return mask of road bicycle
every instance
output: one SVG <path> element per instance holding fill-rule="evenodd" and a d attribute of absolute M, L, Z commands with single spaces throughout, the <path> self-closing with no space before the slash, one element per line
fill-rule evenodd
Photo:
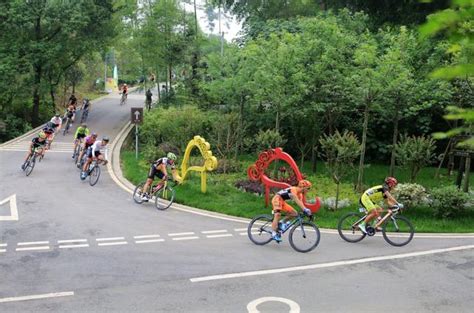
<path fill-rule="evenodd" d="M 89 166 L 89 168 L 87 172 L 86 171 L 86 176 L 89 176 L 89 182 L 90 186 L 94 186 L 98 181 L 101 173 L 100 165 L 103 161 L 105 166 L 106 162 L 101 160 L 93 159 Z"/>
<path fill-rule="evenodd" d="M 175 191 L 168 183 L 170 179 L 166 179 L 165 181 L 161 182 L 161 181 L 157 184 L 151 187 L 151 192 L 149 193 L 150 197 L 155 197 L 155 205 L 158 210 L 166 210 L 171 206 L 174 201 L 175 197 Z M 136 203 L 139 204 L 143 203 L 145 201 L 141 198 L 144 192 L 143 189 L 145 182 L 141 182 L 143 183 L 138 184 L 135 189 L 133 194 L 133 198 Z"/>
<path fill-rule="evenodd" d="M 368 214 L 367 208 L 360 208 L 358 212 L 352 212 L 345 215 L 339 220 L 338 227 L 338 231 L 341 238 L 348 242 L 355 243 L 360 241 L 367 236 L 371 237 L 375 235 L 381 226 L 382 237 L 391 245 L 400 247 L 406 245 L 413 239 L 414 233 L 414 228 L 411 222 L 405 217 L 400 215 L 403 206 L 393 206 L 381 219 L 376 221 L 374 225 L 366 225 L 366 229 L 367 233 L 362 232 L 359 227 L 359 224 L 364 221 Z"/>
<path fill-rule="evenodd" d="M 42 152 L 42 148 L 37 147 L 39 148 L 34 148 L 33 151 L 28 158 L 24 163 L 22 166 L 23 171 L 25 171 L 26 176 L 29 176 L 32 172 L 35 166 L 35 165 L 37 158 L 40 163 L 43 157 Z"/>
<path fill-rule="evenodd" d="M 73 159 L 75 163 L 76 165 L 78 161 L 78 158 L 83 148 L 82 147 L 83 140 L 81 139 L 75 139 L 76 146 L 74 151 L 73 154 Z"/>
<path fill-rule="evenodd" d="M 120 105 L 122 105 L 126 104 L 127 98 L 127 94 L 123 93 L 122 94 L 120 102 Z"/>
<path fill-rule="evenodd" d="M 85 123 L 87 120 L 89 112 L 89 109 L 83 109 L 82 112 L 80 123 L 81 124 Z"/>
<path fill-rule="evenodd" d="M 64 137 L 66 134 L 67 133 L 68 133 L 71 126 L 71 122 L 72 123 L 71 117 L 67 116 L 66 119 L 65 126 L 63 132 Z"/>
<path fill-rule="evenodd" d="M 308 216 L 302 212 L 300 212 L 297 217 L 285 223 L 279 222 L 278 231 L 281 235 L 289 230 L 289 234 L 288 236 L 291 247 L 296 251 L 305 253 L 313 250 L 319 244 L 320 238 L 320 232 L 317 226 L 313 222 L 313 215 Z M 272 227 L 273 215 L 263 214 L 264 215 L 259 215 L 253 218 L 248 227 L 247 233 L 250 240 L 257 245 L 265 245 L 272 241 Z M 282 229 L 282 225 L 286 225 L 284 229 Z"/>

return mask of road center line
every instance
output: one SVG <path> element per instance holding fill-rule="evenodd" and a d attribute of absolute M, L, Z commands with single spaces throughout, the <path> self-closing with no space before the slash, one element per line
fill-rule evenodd
<path fill-rule="evenodd" d="M 161 236 L 157 234 L 154 235 L 145 235 L 135 236 L 132 238 L 136 239 L 140 239 L 153 238 L 157 238 Z"/>
<path fill-rule="evenodd" d="M 125 241 L 120 241 L 118 242 L 114 242 L 102 243 L 98 243 L 98 246 L 107 246 L 120 245 L 124 245 L 129 243 Z"/>
<path fill-rule="evenodd" d="M 87 241 L 87 239 L 73 239 L 71 240 L 58 240 L 58 244 L 67 243 L 86 243 Z"/>
<path fill-rule="evenodd" d="M 89 244 L 76 244 L 72 245 L 60 245 L 59 248 L 78 248 L 89 247 Z"/>
<path fill-rule="evenodd" d="M 234 231 L 239 232 L 243 231 L 247 231 L 247 228 L 235 228 Z"/>
<path fill-rule="evenodd" d="M 97 242 L 106 241 L 120 240 L 124 240 L 126 238 L 122 237 L 111 237 L 109 238 L 97 238 L 96 240 Z"/>
<path fill-rule="evenodd" d="M 371 257 L 359 259 L 316 264 L 301 266 L 263 270 L 251 271 L 245 272 L 224 274 L 199 277 L 190 279 L 191 282 L 200 282 L 218 280 L 236 278 L 244 277 L 265 275 L 299 271 L 333 267 L 358 264 L 387 260 L 407 258 L 428 255 L 443 253 L 454 251 L 459 251 L 463 250 L 474 249 L 474 245 L 468 245 L 466 246 L 461 246 L 443 249 L 438 249 L 416 252 L 383 256 L 375 257 Z"/>
<path fill-rule="evenodd" d="M 202 234 L 209 234 L 224 233 L 228 231 L 226 230 L 211 230 L 209 231 L 201 231 Z"/>
<path fill-rule="evenodd" d="M 135 241 L 136 244 L 149 243 L 158 242 L 162 242 L 166 240 L 162 239 L 149 239 L 147 240 L 139 240 Z"/>
<path fill-rule="evenodd" d="M 196 236 L 193 236 L 189 237 L 182 237 L 172 238 L 172 240 L 189 240 L 198 239 L 200 238 Z"/>
<path fill-rule="evenodd" d="M 37 242 L 21 242 L 16 245 L 20 246 L 31 245 L 49 244 L 49 241 L 39 241 Z"/>
<path fill-rule="evenodd" d="M 4 298 L 0 298 L 0 303 L 11 302 L 19 301 L 34 300 L 42 299 L 59 297 L 72 296 L 74 295 L 74 292 L 61 292 L 57 293 L 53 293 L 37 295 L 26 296 L 14 297 Z"/>
<path fill-rule="evenodd" d="M 7 247 L 8 244 L 6 243 L 0 243 L 0 247 Z"/>
<path fill-rule="evenodd" d="M 170 233 L 167 235 L 171 237 L 176 236 L 192 235 L 196 234 L 193 232 L 184 232 L 180 233 Z"/>
<path fill-rule="evenodd" d="M 7 251 L 4 249 L 0 249 L 0 253 L 3 253 Z"/>
<path fill-rule="evenodd" d="M 36 247 L 30 247 L 20 248 L 16 248 L 16 251 L 26 251 L 43 250 L 48 250 L 50 249 L 49 246 L 40 246 Z"/>
<path fill-rule="evenodd" d="M 210 238 L 215 238 L 226 237 L 230 237 L 234 235 L 230 234 L 218 234 L 216 235 L 208 235 L 205 237 Z"/>

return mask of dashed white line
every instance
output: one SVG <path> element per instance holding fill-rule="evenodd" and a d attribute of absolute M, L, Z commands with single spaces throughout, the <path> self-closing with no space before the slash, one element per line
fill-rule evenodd
<path fill-rule="evenodd" d="M 162 239 L 149 239 L 147 240 L 139 240 L 135 241 L 136 244 L 149 243 L 158 242 L 162 242 L 166 240 Z"/>
<path fill-rule="evenodd" d="M 108 241 L 120 240 L 124 240 L 126 238 L 122 237 L 111 237 L 109 238 L 97 238 L 96 240 L 97 242 Z"/>
<path fill-rule="evenodd" d="M 34 300 L 42 299 L 59 297 L 72 296 L 74 295 L 74 292 L 60 292 L 58 293 L 53 293 L 37 295 L 25 296 L 16 297 L 0 298 L 0 303 L 11 302 L 19 301 Z"/>
<path fill-rule="evenodd" d="M 238 232 L 245 231 L 248 229 L 246 228 L 235 228 L 234 231 Z"/>
<path fill-rule="evenodd" d="M 469 245 L 465 246 L 461 246 L 443 249 L 438 249 L 408 253 L 365 258 L 343 261 L 338 261 L 326 263 L 313 264 L 309 265 L 292 267 L 281 268 L 234 273 L 199 277 L 190 279 L 191 282 L 198 282 L 218 280 L 235 278 L 266 275 L 298 271 L 319 269 L 320 268 L 325 268 L 357 264 L 404 258 L 414 257 L 428 255 L 465 250 L 474 249 L 474 245 Z"/>
<path fill-rule="evenodd" d="M 158 238 L 161 236 L 157 234 L 154 235 L 144 235 L 136 236 L 132 237 L 135 239 L 141 239 L 154 238 Z"/>
<path fill-rule="evenodd" d="M 37 242 L 21 242 L 16 245 L 20 246 L 31 245 L 49 244 L 49 241 L 39 241 Z"/>
<path fill-rule="evenodd" d="M 120 241 L 118 242 L 110 242 L 98 243 L 98 246 L 107 246 L 120 245 L 124 245 L 129 243 L 125 241 Z"/>
<path fill-rule="evenodd" d="M 44 250 L 48 250 L 51 248 L 48 246 L 41 246 L 37 247 L 28 247 L 20 248 L 16 248 L 16 251 L 27 251 Z"/>
<path fill-rule="evenodd" d="M 224 233 L 228 231 L 226 230 L 210 230 L 208 231 L 201 231 L 202 234 L 209 234 Z"/>
<path fill-rule="evenodd" d="M 239 233 L 239 235 L 243 236 L 247 235 L 246 231 L 245 233 Z M 254 234 L 258 234 L 256 233 L 251 233 Z"/>
<path fill-rule="evenodd" d="M 219 234 L 217 235 L 208 235 L 205 237 L 210 238 L 217 238 L 226 237 L 230 237 L 234 235 L 230 234 Z"/>
<path fill-rule="evenodd" d="M 7 247 L 8 244 L 6 243 L 0 243 L 0 247 Z"/>
<path fill-rule="evenodd" d="M 73 245 L 59 245 L 59 248 L 82 248 L 89 247 L 89 244 L 77 244 Z"/>
<path fill-rule="evenodd" d="M 188 237 L 182 237 L 172 238 L 172 240 L 188 240 L 199 239 L 199 237 L 195 236 L 192 236 Z"/>
<path fill-rule="evenodd" d="M 87 242 L 87 239 L 72 239 L 70 240 L 58 240 L 58 244 L 69 243 L 83 243 Z"/>
<path fill-rule="evenodd" d="M 193 232 L 183 232 L 181 233 L 170 233 L 167 235 L 171 237 L 175 236 L 179 236 L 192 235 L 196 234 Z"/>
<path fill-rule="evenodd" d="M 0 249 L 0 253 L 3 253 L 7 251 L 4 249 Z"/>

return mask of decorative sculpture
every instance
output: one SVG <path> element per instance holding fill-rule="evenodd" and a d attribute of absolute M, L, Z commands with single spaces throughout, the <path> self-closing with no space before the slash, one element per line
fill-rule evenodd
<path fill-rule="evenodd" d="M 270 200 L 270 188 L 274 187 L 282 189 L 290 187 L 290 184 L 273 180 L 266 175 L 265 171 L 272 162 L 276 160 L 281 160 L 287 163 L 291 167 L 295 174 L 298 181 L 304 178 L 293 158 L 287 153 L 283 152 L 282 148 L 277 148 L 273 149 L 270 149 L 261 153 L 260 154 L 256 162 L 248 168 L 247 173 L 250 180 L 259 181 L 265 186 L 265 203 L 268 207 Z M 304 204 L 315 214 L 319 209 L 321 204 L 320 199 L 316 196 L 314 203 L 307 203 L 305 197 L 303 200 Z"/>

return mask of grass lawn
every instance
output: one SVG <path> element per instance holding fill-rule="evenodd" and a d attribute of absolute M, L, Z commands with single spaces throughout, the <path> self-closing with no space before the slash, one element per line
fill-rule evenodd
<path fill-rule="evenodd" d="M 234 187 L 235 181 L 247 179 L 245 168 L 254 162 L 250 156 L 245 156 L 241 161 L 243 170 L 239 173 L 223 174 L 212 173 L 208 175 L 208 185 L 206 194 L 200 193 L 200 178 L 197 173 L 187 178 L 184 184 L 176 187 L 176 202 L 198 208 L 236 216 L 249 218 L 261 213 L 270 213 L 272 209 L 264 207 L 264 197 L 250 193 L 246 193 Z M 409 218 L 413 223 L 417 232 L 474 232 L 474 213 L 472 209 L 468 215 L 450 219 L 436 219 L 429 208 L 412 208 L 402 213 Z M 316 216 L 316 222 L 319 227 L 328 228 L 336 228 L 338 219 L 347 212 L 357 210 L 359 194 L 354 192 L 352 182 L 354 177 L 349 177 L 341 186 L 340 193 L 340 199 L 350 199 L 351 206 L 334 212 L 323 207 L 319 210 Z M 310 174 L 309 162 L 302 170 L 315 187 L 309 195 L 309 200 L 316 196 L 324 198 L 335 196 L 335 185 L 327 174 L 323 162 L 318 163 L 318 169 L 316 174 Z M 134 151 L 122 151 L 121 155 L 122 169 L 125 177 L 134 184 L 145 180 L 150 165 L 142 160 L 140 155 L 136 161 Z M 438 180 L 433 179 L 436 168 L 424 168 L 416 181 L 428 189 L 441 186 L 453 184 L 455 177 L 450 177 L 443 175 Z M 365 171 L 365 183 L 369 186 L 380 184 L 387 175 L 388 170 L 387 166 L 379 165 L 368 165 Z M 408 172 L 400 169 L 395 173 L 400 182 L 408 182 Z"/>

